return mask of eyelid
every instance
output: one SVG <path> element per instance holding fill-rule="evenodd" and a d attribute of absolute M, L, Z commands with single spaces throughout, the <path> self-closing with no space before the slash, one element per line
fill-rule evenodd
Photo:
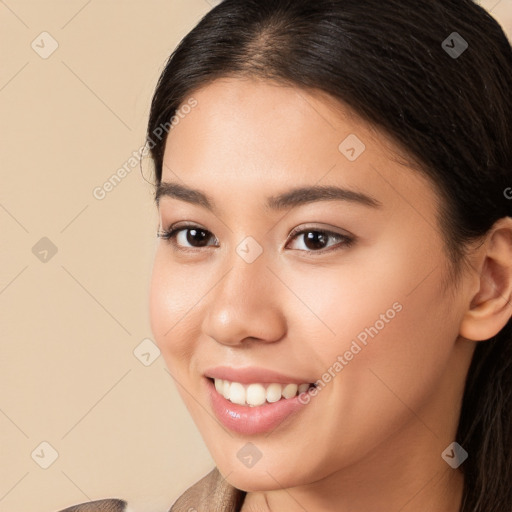
<path fill-rule="evenodd" d="M 342 240 L 337 243 L 318 250 L 313 250 L 291 249 L 292 250 L 297 251 L 301 253 L 305 253 L 308 257 L 312 255 L 314 257 L 324 255 L 328 253 L 350 247 L 357 241 L 357 237 L 349 232 L 338 232 L 332 228 L 322 227 L 314 224 L 312 225 L 305 225 L 299 226 L 293 229 L 290 234 L 283 247 L 285 247 L 299 235 L 310 232 L 319 232 L 331 237 L 336 237 Z"/>
<path fill-rule="evenodd" d="M 294 237 L 298 234 L 305 232 L 312 231 L 322 232 L 328 234 L 337 235 L 342 237 L 351 238 L 355 238 L 355 236 L 348 232 L 344 230 L 336 231 L 336 228 L 320 226 L 317 224 L 307 224 L 298 226 L 291 231 L 289 235 L 288 240 Z"/>
<path fill-rule="evenodd" d="M 209 230 L 198 224 L 187 221 L 180 221 L 170 225 L 170 226 L 157 232 L 157 237 L 161 238 L 173 245 L 177 250 L 184 252 L 192 252 L 196 253 L 207 247 L 212 247 L 212 245 L 208 245 L 203 247 L 185 247 L 178 245 L 174 239 L 179 232 L 193 229 L 197 229 L 209 233 L 218 245 L 218 241 L 214 234 Z"/>
<path fill-rule="evenodd" d="M 314 250 L 290 249 L 311 255 L 319 255 L 349 247 L 356 242 L 357 237 L 349 232 L 342 233 L 326 227 L 321 227 L 317 225 L 304 225 L 298 226 L 292 230 L 284 244 L 284 249 L 298 235 L 310 232 L 319 232 L 332 237 L 337 237 L 341 239 L 341 242 L 322 249 Z M 179 232 L 194 229 L 202 230 L 211 235 L 218 244 L 218 240 L 212 232 L 200 225 L 186 221 L 181 221 L 172 224 L 163 231 L 158 231 L 157 236 L 171 243 L 176 250 L 183 252 L 187 252 L 196 253 L 208 247 L 218 247 L 218 245 L 209 245 L 198 247 L 189 247 L 178 245 L 175 240 L 175 238 Z"/>

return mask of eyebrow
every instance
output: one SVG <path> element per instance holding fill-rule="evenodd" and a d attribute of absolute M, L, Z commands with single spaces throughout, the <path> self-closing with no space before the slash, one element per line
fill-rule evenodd
<path fill-rule="evenodd" d="M 360 192 L 344 188 L 333 186 L 310 186 L 292 189 L 288 191 L 275 196 L 271 196 L 267 198 L 266 209 L 276 211 L 299 206 L 313 202 L 329 200 L 339 200 L 351 202 L 374 208 L 382 207 L 382 203 L 375 198 Z M 180 184 L 169 182 L 162 182 L 157 185 L 155 195 L 155 202 L 159 207 L 161 197 L 169 197 L 177 199 L 201 206 L 213 212 L 218 212 L 218 208 L 213 200 L 207 195 L 199 190 L 188 187 Z"/>

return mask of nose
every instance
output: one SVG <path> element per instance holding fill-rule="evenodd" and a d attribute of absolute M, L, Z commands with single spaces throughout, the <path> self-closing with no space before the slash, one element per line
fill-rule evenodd
<path fill-rule="evenodd" d="M 226 345 L 235 346 L 254 341 L 271 343 L 280 340 L 286 332 L 286 320 L 280 299 L 281 295 L 279 289 L 282 285 L 267 267 L 264 254 L 252 263 L 248 263 L 235 254 L 232 259 L 230 268 L 224 275 L 208 295 L 208 301 L 205 306 L 205 312 L 203 324 L 203 333 L 220 343 Z"/>

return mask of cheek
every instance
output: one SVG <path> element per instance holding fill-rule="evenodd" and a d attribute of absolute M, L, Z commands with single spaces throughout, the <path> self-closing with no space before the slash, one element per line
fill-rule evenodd
<path fill-rule="evenodd" d="M 155 340 L 170 371 L 174 374 L 173 369 L 190 356 L 192 349 L 191 345 L 197 337 L 192 331 L 198 327 L 191 323 L 193 307 L 201 299 L 201 288 L 191 280 L 191 276 L 177 265 L 170 263 L 170 259 L 166 254 L 166 247 L 159 247 L 155 256 L 151 280 L 149 303 L 150 324 Z"/>
<path fill-rule="evenodd" d="M 345 336 L 339 344 L 344 346 L 339 352 L 352 358 L 342 370 L 333 387 L 332 402 L 340 417 L 345 419 L 347 431 L 358 432 L 355 437 L 348 436 L 345 442 L 356 445 L 359 439 L 366 439 L 369 446 L 378 444 L 388 436 L 403 429 L 414 416 L 410 411 L 415 411 L 419 417 L 424 417 L 427 424 L 436 425 L 441 422 L 440 418 L 432 414 L 447 382 L 451 367 L 457 330 L 449 305 L 441 303 L 435 286 L 430 287 L 426 285 L 409 296 L 402 295 L 399 301 L 402 308 L 388 323 L 378 321 L 375 315 L 369 316 L 363 328 L 354 326 L 354 331 L 359 330 L 359 338 L 363 333 L 365 343 L 360 342 L 357 336 Z M 380 311 L 385 313 L 386 301 Z M 438 279 L 432 274 L 433 282 Z M 390 300 L 396 296 L 391 293 Z"/>
<path fill-rule="evenodd" d="M 296 319 L 299 324 L 289 337 L 299 339 L 311 323 L 317 326 L 315 335 L 302 340 L 312 359 L 316 356 L 321 362 L 320 374 L 330 373 L 343 374 L 333 387 L 343 387 L 343 394 L 352 403 L 354 414 L 366 402 L 381 402 L 392 398 L 392 394 L 380 380 L 379 376 L 404 399 L 419 403 L 431 391 L 447 368 L 458 333 L 460 311 L 452 298 L 442 292 L 444 257 L 440 247 L 424 247 L 419 243 L 413 246 L 409 237 L 407 244 L 395 241 L 387 246 L 381 244 L 375 253 L 345 263 L 337 269 L 321 268 L 286 276 L 282 280 L 294 283 L 294 291 L 315 315 L 308 314 Z M 294 323 L 290 322 L 290 329 L 294 330 Z M 341 365 L 338 356 L 342 356 Z"/>
<path fill-rule="evenodd" d="M 401 430 L 411 419 L 411 411 L 421 411 L 439 391 L 439 383 L 443 381 L 443 374 L 449 373 L 454 344 L 458 332 L 457 307 L 448 296 L 442 296 L 440 291 L 442 275 L 439 267 L 425 279 L 424 267 L 405 257 L 395 261 L 394 272 L 390 273 L 391 263 L 360 274 L 355 269 L 339 270 L 336 275 L 328 269 L 296 275 L 294 291 L 316 314 L 298 314 L 299 307 L 290 324 L 289 337 L 301 345 L 302 360 L 309 361 L 320 381 L 317 404 L 312 401 L 306 420 L 296 431 L 298 442 L 312 434 L 319 454 L 332 453 L 332 446 L 335 442 L 339 449 L 331 462 L 335 465 L 354 461 L 366 451 L 374 448 L 390 435 Z M 319 319 L 335 332 L 331 334 Z M 293 282 L 292 274 L 284 281 Z M 323 418 L 320 427 L 317 418 Z"/>

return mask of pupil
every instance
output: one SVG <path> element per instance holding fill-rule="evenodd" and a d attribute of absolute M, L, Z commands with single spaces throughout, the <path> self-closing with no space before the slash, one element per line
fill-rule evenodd
<path fill-rule="evenodd" d="M 199 246 L 206 245 L 206 244 L 202 242 L 208 241 L 207 240 L 206 232 L 204 230 L 190 229 L 188 231 L 187 238 L 187 242 L 191 244 L 192 245 L 196 244 Z M 200 236 L 196 235 L 200 234 Z"/>
<path fill-rule="evenodd" d="M 311 249 L 314 248 L 318 249 L 319 248 L 323 248 L 325 243 L 326 243 L 326 238 L 323 233 L 317 232 L 308 232 L 306 236 L 306 246 Z M 312 242 L 312 247 L 311 245 Z"/>

